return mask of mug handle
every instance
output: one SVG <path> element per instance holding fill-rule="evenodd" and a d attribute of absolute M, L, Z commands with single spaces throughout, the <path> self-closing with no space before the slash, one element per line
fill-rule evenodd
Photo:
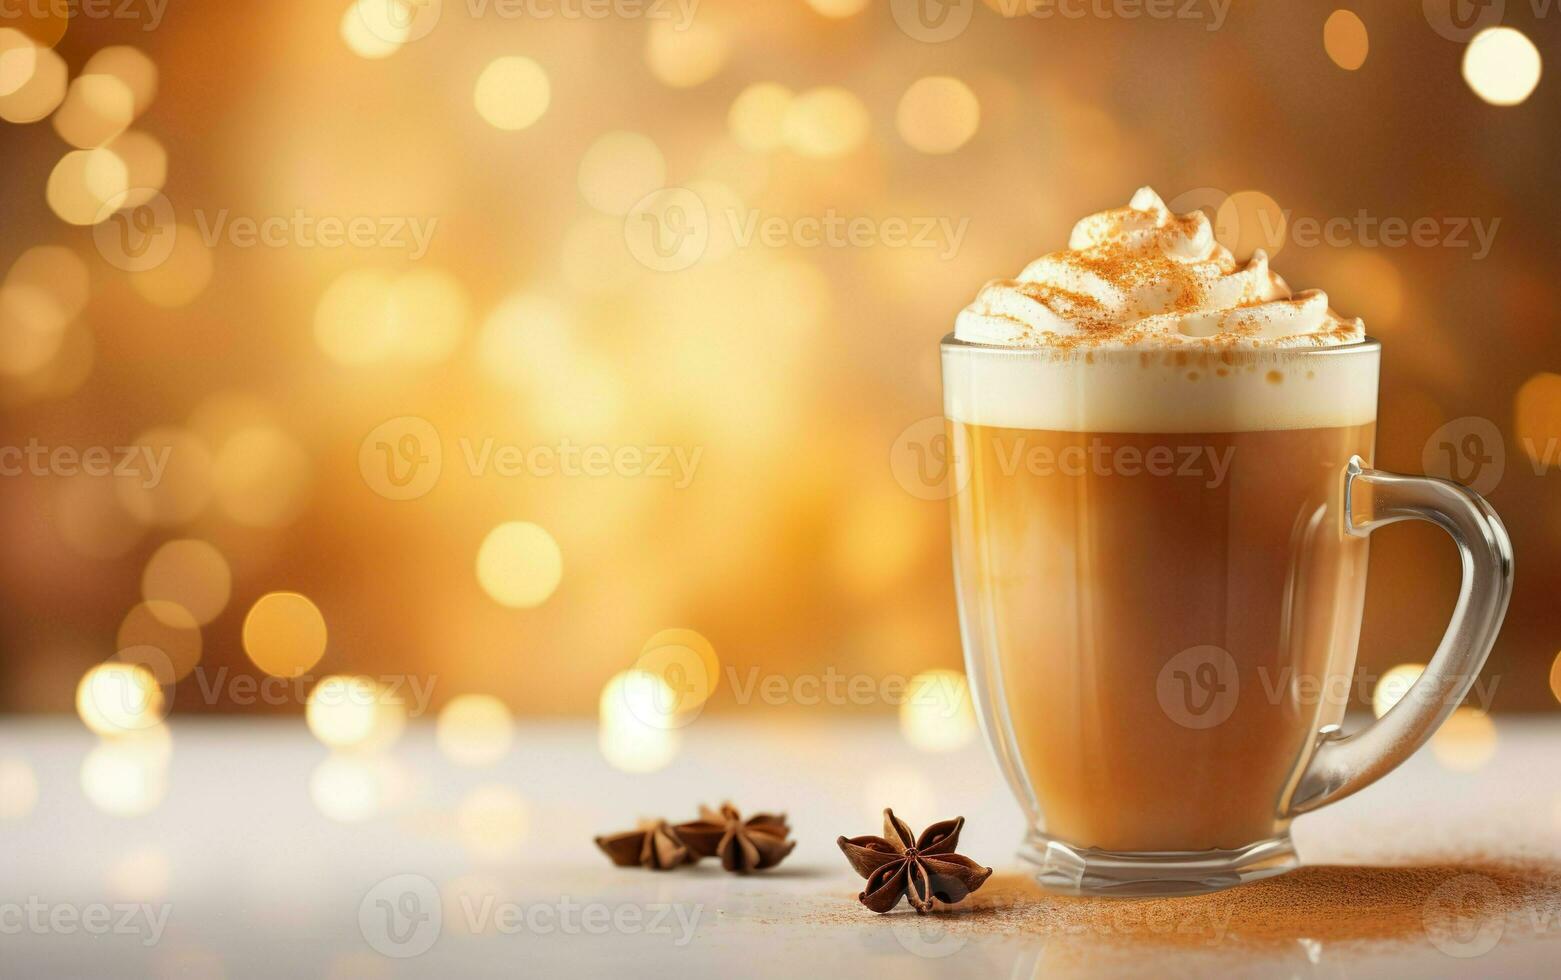
<path fill-rule="evenodd" d="M 1334 725 L 1322 731 L 1311 760 L 1297 782 L 1284 816 L 1306 813 L 1358 791 L 1397 767 L 1430 738 L 1468 692 L 1491 650 L 1509 602 L 1512 586 L 1513 558 L 1510 540 L 1501 520 L 1481 496 L 1458 484 L 1431 477 L 1402 475 L 1371 469 L 1357 455 L 1346 465 L 1343 501 L 1345 534 L 1361 538 L 1388 524 L 1413 519 L 1435 523 L 1450 534 L 1459 551 L 1463 572 L 1457 600 L 1447 630 L 1428 666 L 1390 711 L 1365 728 L 1346 736 Z"/>

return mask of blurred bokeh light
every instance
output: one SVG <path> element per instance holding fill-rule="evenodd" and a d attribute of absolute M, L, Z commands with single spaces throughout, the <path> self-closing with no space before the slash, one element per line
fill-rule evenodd
<path fill-rule="evenodd" d="M 941 752 L 960 749 L 974 741 L 977 731 L 972 701 L 965 675 L 959 671 L 939 669 L 916 674 L 907 684 L 905 701 L 900 705 L 900 725 L 902 734 L 911 745 L 922 750 Z"/>
<path fill-rule="evenodd" d="M 513 717 L 502 701 L 490 695 L 464 694 L 452 698 L 439 713 L 436 726 L 436 742 L 444 757 L 456 765 L 469 768 L 482 768 L 494 765 L 508 754 L 514 739 Z"/>
<path fill-rule="evenodd" d="M 1476 94 L 1493 105 L 1502 106 L 1516 105 L 1526 100 L 1538 84 L 1542 73 L 1542 63 L 1539 51 L 1527 37 L 1515 28 L 1493 27 L 1481 32 L 1470 41 L 1463 63 L 1464 77 Z"/>
<path fill-rule="evenodd" d="M 19 820 L 29 815 L 38 802 L 39 790 L 37 779 L 32 767 L 24 759 L 14 756 L 0 756 L 0 820 Z"/>
<path fill-rule="evenodd" d="M 208 542 L 196 539 L 179 539 L 165 542 L 151 555 L 142 574 L 142 596 L 149 604 L 160 601 L 172 604 L 198 624 L 209 624 L 226 608 L 232 591 L 232 573 L 226 560 L 218 549 Z M 150 606 L 154 614 L 160 607 Z"/>
<path fill-rule="evenodd" d="M 1497 735 L 1495 724 L 1485 711 L 1464 705 L 1456 709 L 1432 738 L 1431 745 L 1433 756 L 1446 768 L 1456 771 L 1473 771 L 1485 765 L 1496 752 Z"/>
<path fill-rule="evenodd" d="M 562 557 L 558 544 L 545 529 L 527 522 L 508 522 L 495 528 L 484 538 L 477 555 L 477 578 L 483 589 L 499 604 L 515 608 L 535 607 L 545 601 L 557 587 L 562 575 Z"/>
<path fill-rule="evenodd" d="M 1386 671 L 1377 681 L 1372 693 L 1372 707 L 1374 715 L 1379 718 L 1385 715 L 1403 698 L 1410 688 L 1425 670 L 1425 666 L 1421 664 L 1400 664 Z"/>
<path fill-rule="evenodd" d="M 455 828 L 461 842 L 474 857 L 480 860 L 500 860 L 512 854 L 525 838 L 528 826 L 529 810 L 522 796 L 508 785 L 494 783 L 477 786 L 458 805 L 455 816 Z"/>
<path fill-rule="evenodd" d="M 623 671 L 610 678 L 602 690 L 598 705 L 599 746 L 609 765 L 626 772 L 652 772 L 666 767 L 677 756 L 678 738 L 667 707 L 677 702 L 679 696 L 659 675 L 638 671 Z"/>
<path fill-rule="evenodd" d="M 1367 27 L 1354 11 L 1340 9 L 1331 14 L 1324 24 L 1324 45 L 1329 56 L 1339 67 L 1349 71 L 1357 70 L 1364 64 L 1369 52 L 1369 37 Z"/>
<path fill-rule="evenodd" d="M 531 126 L 545 113 L 550 103 L 551 91 L 548 76 L 534 60 L 518 56 L 496 58 L 483 70 L 476 83 L 474 99 L 478 113 L 494 127 L 503 130 L 520 130 Z"/>
<path fill-rule="evenodd" d="M 400 701 L 370 677 L 332 675 L 321 679 L 308 694 L 305 718 L 309 729 L 320 742 L 333 749 L 377 749 L 391 745 L 401 734 L 406 724 L 406 708 Z"/>
<path fill-rule="evenodd" d="M 77 687 L 76 702 L 77 713 L 88 729 L 97 734 L 110 737 L 132 735 L 160 723 L 165 709 L 164 696 L 156 678 L 151 671 L 139 665 L 116 662 L 106 662 L 90 669 L 82 678 Z"/>
<path fill-rule="evenodd" d="M 410 791 L 408 776 L 393 759 L 373 754 L 334 754 L 322 760 L 309 775 L 309 795 L 316 808 L 328 819 L 345 824 L 360 823 L 382 815 L 406 799 Z"/>
<path fill-rule="evenodd" d="M 324 654 L 327 642 L 327 627 L 321 612 L 306 596 L 291 592 L 273 592 L 261 597 L 251 608 L 244 622 L 242 634 L 244 649 L 255 665 L 268 674 L 288 678 L 300 676 L 310 670 Z"/>
<path fill-rule="evenodd" d="M 913 148 L 929 154 L 945 154 L 954 152 L 967 143 L 976 133 L 980 120 L 979 101 L 967 85 L 955 78 L 933 76 L 917 80 L 906 90 L 897 107 L 896 124 L 901 137 Z"/>
<path fill-rule="evenodd" d="M 112 741 L 98 745 L 87 754 L 82 764 L 80 775 L 82 790 L 90 803 L 106 814 L 121 817 L 142 816 L 155 810 L 165 798 L 169 787 L 167 758 L 134 741 Z"/>

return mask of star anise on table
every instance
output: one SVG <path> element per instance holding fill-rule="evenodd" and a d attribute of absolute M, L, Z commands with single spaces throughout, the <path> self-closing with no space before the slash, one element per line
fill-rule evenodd
<path fill-rule="evenodd" d="M 729 803 L 724 803 L 718 812 L 702 805 L 700 820 L 677 825 L 674 829 L 696 857 L 718 857 L 725 870 L 741 874 L 773 867 L 782 861 L 795 848 L 795 841 L 786 840 L 790 832 L 784 814 L 758 814 L 744 821 L 737 809 Z"/>
<path fill-rule="evenodd" d="M 851 865 L 867 881 L 859 898 L 860 902 L 873 912 L 888 913 L 905 897 L 919 914 L 932 911 L 935 900 L 951 904 L 960 901 L 983 885 L 993 871 L 955 852 L 965 819 L 961 817 L 932 824 L 918 837 L 889 809 L 884 810 L 884 836 L 840 837 L 837 842 Z"/>
<path fill-rule="evenodd" d="M 681 837 L 665 820 L 645 820 L 635 830 L 616 834 L 599 836 L 594 839 L 599 848 L 619 867 L 641 866 L 653 870 L 669 870 L 697 860 Z"/>

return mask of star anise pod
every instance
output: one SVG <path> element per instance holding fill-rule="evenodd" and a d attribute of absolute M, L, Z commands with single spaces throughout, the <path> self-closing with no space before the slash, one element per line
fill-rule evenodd
<path fill-rule="evenodd" d="M 775 866 L 791 853 L 796 841 L 787 840 L 790 831 L 784 814 L 758 814 L 744 821 L 738 810 L 729 803 L 724 803 L 718 812 L 702 805 L 700 820 L 676 825 L 675 830 L 696 857 L 718 857 L 725 870 L 742 874 Z"/>
<path fill-rule="evenodd" d="M 932 911 L 935 900 L 952 904 L 960 901 L 983 885 L 993 871 L 955 852 L 964 822 L 963 817 L 932 824 L 917 838 L 905 823 L 886 808 L 884 836 L 840 837 L 837 843 L 855 870 L 868 881 L 858 899 L 870 910 L 886 914 L 905 897 L 919 914 Z"/>
<path fill-rule="evenodd" d="M 667 870 L 696 861 L 683 839 L 665 820 L 646 820 L 636 830 L 615 834 L 595 837 L 596 844 L 618 867 L 640 866 L 653 870 Z"/>

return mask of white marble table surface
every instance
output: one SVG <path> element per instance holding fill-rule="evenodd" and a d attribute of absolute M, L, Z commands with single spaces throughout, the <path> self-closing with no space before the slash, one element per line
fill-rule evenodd
<path fill-rule="evenodd" d="M 962 813 L 970 820 L 961 851 L 1009 873 L 1022 821 L 980 743 L 945 755 L 916 751 L 903 742 L 891 720 L 747 724 L 707 717 L 687 731 L 677 760 L 660 772 L 635 776 L 610 769 L 597 750 L 594 726 L 584 722 L 524 723 L 508 758 L 486 771 L 455 769 L 437 752 L 430 727 L 415 725 L 375 763 L 331 761 L 298 720 L 186 720 L 175 717 L 166 793 L 150 812 L 132 817 L 107 813 L 83 792 L 84 765 L 97 741 L 69 718 L 0 719 L 0 759 L 22 760 L 37 776 L 38 802 L 20 818 L 0 821 L 0 977 L 806 976 L 1068 976 L 1101 973 L 1164 976 L 1553 976 L 1561 959 L 1561 907 L 1510 907 L 1498 922 L 1474 920 L 1452 956 L 1422 931 L 1366 942 L 1289 932 L 1283 907 L 1258 924 L 1238 916 L 1197 942 L 1167 942 L 1139 919 L 1106 912 L 1074 932 L 986 929 L 980 920 L 870 914 L 852 903 L 858 883 L 835 847 L 837 834 L 877 833 L 878 811 L 888 802 L 915 825 Z M 1561 859 L 1561 721 L 1504 718 L 1493 758 L 1472 771 L 1451 770 L 1426 751 L 1375 787 L 1296 824 L 1297 845 L 1308 864 L 1458 866 L 1462 858 Z M 694 804 L 728 797 L 747 809 L 787 809 L 800 845 L 781 869 L 743 879 L 710 864 L 668 875 L 611 867 L 591 843 L 593 834 L 631 827 L 638 815 L 692 816 Z M 100 800 L 135 802 L 146 787 L 110 767 L 90 775 Z M 496 803 L 497 818 L 474 824 L 472 793 Z"/>

